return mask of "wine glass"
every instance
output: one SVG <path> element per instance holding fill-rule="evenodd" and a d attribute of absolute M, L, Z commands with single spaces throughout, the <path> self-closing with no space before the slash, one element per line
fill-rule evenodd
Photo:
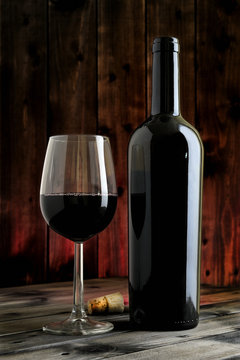
<path fill-rule="evenodd" d="M 83 242 L 105 229 L 112 219 L 114 215 L 117 203 L 117 193 L 114 168 L 110 143 L 107 137 L 95 135 L 61 135 L 50 137 L 46 153 L 43 169 L 40 192 L 40 205 L 43 217 L 50 227 L 59 234 L 73 241 L 75 245 L 74 264 L 74 277 L 73 308 L 70 317 L 64 321 L 51 323 L 43 327 L 44 331 L 51 333 L 75 335 L 85 335 L 103 333 L 111 330 L 113 326 L 110 322 L 95 321 L 87 317 L 84 307 L 83 280 Z"/>

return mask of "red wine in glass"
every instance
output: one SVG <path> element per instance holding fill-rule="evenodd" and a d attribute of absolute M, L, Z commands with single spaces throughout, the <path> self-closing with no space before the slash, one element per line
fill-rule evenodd
<path fill-rule="evenodd" d="M 88 318 L 84 309 L 83 284 L 83 243 L 106 228 L 113 218 L 117 204 L 117 191 L 110 143 L 107 137 L 92 135 L 63 135 L 51 137 L 48 144 L 43 170 L 40 193 L 40 207 L 45 220 L 52 230 L 74 242 L 75 246 L 74 267 L 74 297 L 72 313 L 68 319 L 43 326 L 43 330 L 50 333 L 58 334 L 81 335 L 97 334 L 109 331 L 114 327 L 110 322 L 96 321 Z"/>
<path fill-rule="evenodd" d="M 73 241 L 85 241 L 106 228 L 112 219 L 113 215 L 114 215 L 117 203 L 117 196 L 112 194 L 92 194 L 70 193 L 64 194 L 46 194 L 40 196 L 40 202 L 43 215 L 46 221 L 53 230 L 63 236 Z"/>

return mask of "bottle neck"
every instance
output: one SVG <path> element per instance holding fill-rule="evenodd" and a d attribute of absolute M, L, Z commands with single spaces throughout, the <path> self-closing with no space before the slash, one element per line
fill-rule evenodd
<path fill-rule="evenodd" d="M 170 51 L 159 51 L 153 53 L 152 83 L 152 102 L 151 115 L 164 114 L 171 114 L 176 116 L 180 115 L 180 102 L 179 79 L 179 57 L 178 52 Z"/>

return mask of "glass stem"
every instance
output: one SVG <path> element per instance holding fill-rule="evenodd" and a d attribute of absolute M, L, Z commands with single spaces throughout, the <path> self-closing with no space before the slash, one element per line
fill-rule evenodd
<path fill-rule="evenodd" d="M 83 274 L 83 243 L 75 243 L 74 264 L 74 278 L 73 299 L 73 307 L 71 317 L 73 319 L 79 319 L 86 318 L 87 316 L 84 307 L 84 295 Z"/>

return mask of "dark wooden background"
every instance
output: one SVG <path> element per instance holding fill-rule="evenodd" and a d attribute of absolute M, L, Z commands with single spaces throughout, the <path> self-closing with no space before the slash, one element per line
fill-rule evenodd
<path fill-rule="evenodd" d="M 42 168 L 48 137 L 54 134 L 77 133 L 96 133 L 110 136 L 116 168 L 119 197 L 117 213 L 109 227 L 97 237 L 88 241 L 85 247 L 85 277 L 127 276 L 127 192 L 126 179 L 127 147 L 130 134 L 145 118 L 150 112 L 151 86 L 151 47 L 154 37 L 161 35 L 171 35 L 179 38 L 181 45 L 181 94 L 183 116 L 199 130 L 205 146 L 205 171 L 204 184 L 202 262 L 201 281 L 206 284 L 233 286 L 239 285 L 240 277 L 240 65 L 239 45 L 240 41 L 240 2 L 232 0 L 78 0 L 0 0 L 1 52 L 1 68 L 0 197 L 0 286 L 71 279 L 73 262 L 73 244 L 47 229 L 39 208 L 39 188 Z"/>

